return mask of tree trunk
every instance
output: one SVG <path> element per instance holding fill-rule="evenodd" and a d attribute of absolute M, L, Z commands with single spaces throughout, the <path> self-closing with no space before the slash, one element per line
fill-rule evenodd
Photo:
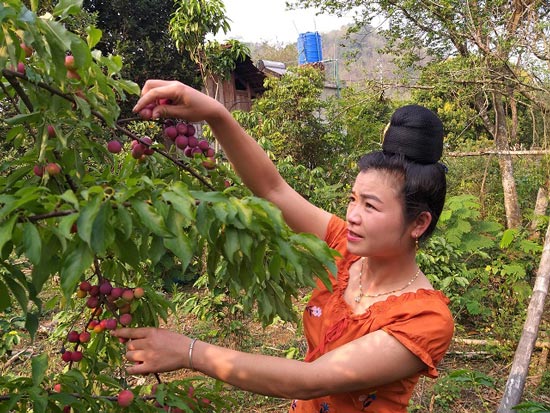
<path fill-rule="evenodd" d="M 499 164 L 503 189 L 505 213 L 506 213 L 507 228 L 518 228 L 521 224 L 521 215 L 514 176 L 512 157 L 511 155 L 499 155 Z M 501 94 L 495 92 L 493 98 L 495 113 L 495 127 L 494 134 L 496 149 L 499 151 L 510 151 L 505 112 Z"/>
<path fill-rule="evenodd" d="M 514 412 L 513 407 L 520 403 L 522 397 L 533 349 L 535 345 L 538 333 L 540 322 L 544 311 L 545 299 L 548 293 L 550 281 L 550 224 L 547 230 L 542 254 L 533 291 L 527 313 L 527 317 L 524 326 L 521 338 L 517 347 L 511 369 L 500 405 L 497 412 L 500 413 L 505 413 Z"/>
<path fill-rule="evenodd" d="M 542 217 L 546 215 L 549 203 L 549 196 L 547 188 L 543 187 L 540 187 L 537 194 L 537 197 L 533 213 L 533 217 L 531 223 L 530 230 L 532 238 L 538 238 L 539 233 L 538 231 L 538 227 L 542 220 Z"/>

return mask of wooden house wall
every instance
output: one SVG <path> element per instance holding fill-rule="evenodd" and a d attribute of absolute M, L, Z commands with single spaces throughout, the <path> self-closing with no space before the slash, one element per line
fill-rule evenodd
<path fill-rule="evenodd" d="M 244 85 L 244 90 L 236 89 L 235 74 L 232 74 L 230 79 L 222 82 L 218 85 L 217 100 L 223 104 L 228 110 L 232 111 L 236 110 L 249 111 L 252 105 L 252 94 L 249 85 Z M 216 85 L 209 79 L 207 88 L 210 96 L 215 96 Z"/>

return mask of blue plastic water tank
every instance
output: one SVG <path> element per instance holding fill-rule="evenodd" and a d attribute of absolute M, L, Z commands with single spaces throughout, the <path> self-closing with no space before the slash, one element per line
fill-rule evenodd
<path fill-rule="evenodd" d="M 298 64 L 312 63 L 322 61 L 322 43 L 320 34 L 317 32 L 307 32 L 305 33 L 299 34 L 297 46 L 298 52 Z"/>

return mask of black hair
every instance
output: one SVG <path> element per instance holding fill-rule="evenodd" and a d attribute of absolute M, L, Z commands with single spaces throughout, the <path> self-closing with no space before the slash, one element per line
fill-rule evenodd
<path fill-rule="evenodd" d="M 442 122 L 434 112 L 420 105 L 407 105 L 396 109 L 385 132 L 381 151 L 368 154 L 362 157 L 359 162 L 361 172 L 371 169 L 383 171 L 402 180 L 403 186 L 401 191 L 405 222 L 410 223 L 426 210 L 432 217 L 431 223 L 419 239 L 421 241 L 426 239 L 433 233 L 442 211 L 444 205 L 446 193 L 446 167 L 438 162 L 442 155 L 444 131 Z"/>
<path fill-rule="evenodd" d="M 360 159 L 359 164 L 360 171 L 375 170 L 385 172 L 403 182 L 401 192 L 403 204 L 404 218 L 406 223 L 411 223 L 424 211 L 429 212 L 432 217 L 430 224 L 418 241 L 424 241 L 433 233 L 442 211 L 446 195 L 446 184 L 445 167 L 442 163 L 422 164 L 410 160 L 401 154 L 386 153 L 382 151 L 377 151 L 365 155 Z"/>

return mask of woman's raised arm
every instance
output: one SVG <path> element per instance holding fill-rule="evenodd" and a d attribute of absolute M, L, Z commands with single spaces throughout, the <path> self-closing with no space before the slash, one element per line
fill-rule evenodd
<path fill-rule="evenodd" d="M 210 126 L 217 140 L 223 148 L 225 154 L 242 181 L 256 196 L 261 197 L 275 204 L 282 212 L 286 222 L 294 231 L 312 233 L 323 239 L 331 215 L 307 201 L 291 187 L 287 183 L 281 176 L 273 163 L 258 144 L 239 124 L 221 103 L 197 90 L 178 81 L 148 80 L 143 87 L 142 95 L 134 108 L 134 112 L 139 112 L 147 106 L 153 104 L 153 118 L 177 118 L 192 122 L 206 121 Z M 169 104 L 160 104 L 168 101 Z"/>

